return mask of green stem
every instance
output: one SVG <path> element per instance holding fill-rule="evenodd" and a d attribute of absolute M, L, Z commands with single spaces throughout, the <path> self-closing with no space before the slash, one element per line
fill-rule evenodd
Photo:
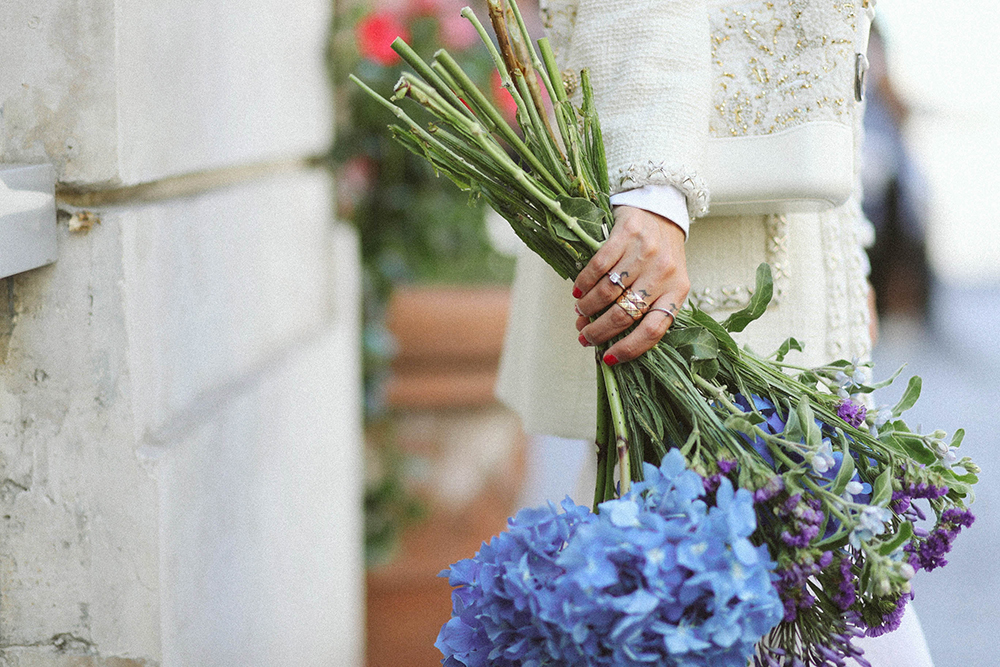
<path fill-rule="evenodd" d="M 531 38 L 518 6 L 515 0 L 508 0 L 513 13 L 520 33 L 521 39 L 529 55 L 533 69 L 539 74 L 548 92 L 550 99 L 556 99 L 555 91 L 544 67 L 536 51 L 531 45 Z"/>
<path fill-rule="evenodd" d="M 600 381 L 597 384 L 597 421 L 596 425 L 597 467 L 593 511 L 597 513 L 599 504 L 607 499 L 606 495 L 608 470 L 611 429 L 609 427 L 609 408 L 606 390 L 604 382 Z M 597 363 L 602 363 L 598 358 Z"/>
<path fill-rule="evenodd" d="M 472 23 L 478 34 L 490 53 L 496 68 L 501 77 L 503 86 L 510 92 L 517 105 L 519 112 L 524 108 L 524 101 L 519 93 L 514 86 L 509 72 L 501 54 L 496 47 L 486 31 L 483 25 L 470 7 L 466 7 L 461 10 L 461 15 Z"/>
<path fill-rule="evenodd" d="M 476 86 L 464 71 L 447 51 L 439 50 L 435 55 L 435 59 L 440 62 L 461 88 L 464 93 L 483 111 L 496 126 L 497 131 L 503 138 L 521 157 L 525 159 L 535 172 L 557 192 L 561 191 L 562 187 L 558 180 L 545 168 L 541 162 L 525 144 L 504 119 L 500 113 Z"/>
<path fill-rule="evenodd" d="M 528 194 L 557 217 L 589 248 L 596 252 L 604 243 L 592 238 L 583 229 L 576 218 L 566 213 L 559 202 L 542 191 L 532 178 L 511 159 L 502 148 L 486 138 L 493 138 L 477 123 L 456 119 L 464 122 L 465 128 L 468 133 L 498 164 L 502 165 L 511 177 L 526 190 Z"/>
<path fill-rule="evenodd" d="M 427 145 L 440 152 L 439 159 L 446 160 L 458 165 L 467 166 L 467 163 L 436 139 L 409 116 L 399 107 L 392 103 L 376 92 L 351 73 L 349 78 L 365 92 L 410 127 L 410 131 L 417 135 Z"/>
<path fill-rule="evenodd" d="M 569 191 L 569 179 L 565 178 L 564 163 L 559 156 L 559 150 L 539 115 L 539 110 L 532 104 L 527 106 L 528 115 L 535 135 L 544 152 L 552 172 L 556 175 L 565 191 Z M 530 94 L 527 83 L 520 71 L 514 73 L 516 88 L 521 92 L 522 97 Z"/>
<path fill-rule="evenodd" d="M 401 38 L 397 37 L 391 44 L 391 48 L 399 54 L 405 62 L 411 66 L 419 76 L 429 83 L 441 96 L 447 100 L 457 109 L 471 118 L 475 118 L 472 112 L 463 105 L 458 97 L 448 86 L 412 48 Z"/>
<path fill-rule="evenodd" d="M 604 143 L 600 123 L 594 104 L 594 95 L 589 70 L 585 69 L 581 71 L 581 83 L 583 99 L 583 110 L 585 126 L 589 131 L 590 143 L 586 148 L 590 151 L 594 175 L 597 179 L 598 190 L 603 193 L 610 193 L 610 185 Z"/>
<path fill-rule="evenodd" d="M 619 388 L 613 370 L 604 363 L 600 363 L 602 375 L 606 390 L 616 441 L 616 446 L 619 464 L 620 486 L 620 492 L 622 496 L 630 490 L 631 482 L 631 471 L 628 434 L 622 401 Z"/>

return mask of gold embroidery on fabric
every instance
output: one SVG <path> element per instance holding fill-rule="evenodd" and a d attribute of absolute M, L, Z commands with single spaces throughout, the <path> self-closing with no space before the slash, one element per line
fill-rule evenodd
<path fill-rule="evenodd" d="M 716 3 L 710 8 L 712 60 L 715 76 L 713 103 L 716 112 L 710 122 L 711 135 L 717 137 L 770 134 L 808 121 L 829 120 L 851 123 L 854 77 L 854 40 L 858 17 L 855 1 L 782 0 L 778 2 L 755 1 Z"/>

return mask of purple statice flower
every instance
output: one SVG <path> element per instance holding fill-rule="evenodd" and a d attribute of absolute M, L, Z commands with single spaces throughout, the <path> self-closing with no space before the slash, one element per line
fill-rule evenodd
<path fill-rule="evenodd" d="M 755 503 L 763 503 L 769 501 L 785 489 L 783 478 L 779 475 L 774 475 L 768 479 L 766 483 L 760 488 L 753 492 L 753 499 Z"/>
<path fill-rule="evenodd" d="M 864 406 L 849 399 L 841 402 L 838 408 L 837 415 L 843 420 L 855 428 L 859 428 L 864 422 L 867 415 L 867 408 Z"/>
<path fill-rule="evenodd" d="M 659 468 L 646 464 L 645 479 L 620 499 L 603 503 L 597 516 L 566 501 L 562 515 L 553 508 L 521 511 L 510 524 L 510 529 L 483 547 L 477 557 L 456 563 L 447 574 L 455 586 L 453 618 L 443 627 L 437 642 L 447 666 L 582 665 L 604 666 L 646 663 L 686 667 L 705 664 L 744 667 L 757 641 L 781 619 L 780 601 L 772 583 L 774 565 L 765 546 L 754 546 L 748 539 L 757 527 L 751 495 L 722 477 L 711 507 L 704 501 L 702 477 L 686 469 L 683 456 L 675 450 L 667 455 Z"/>
<path fill-rule="evenodd" d="M 898 629 L 905 611 L 906 605 L 913 597 L 913 593 L 905 593 L 900 595 L 893 610 L 883 615 L 880 625 L 868 627 L 865 633 L 866 637 L 878 637 Z"/>
<path fill-rule="evenodd" d="M 833 556 L 831 552 L 827 551 L 821 554 L 819 559 L 807 558 L 801 563 L 795 562 L 784 568 L 779 568 L 776 572 L 778 580 L 775 584 L 782 602 L 784 614 L 782 619 L 788 623 L 795 621 L 798 616 L 799 610 L 811 608 L 817 600 L 808 590 L 807 584 L 810 578 L 814 577 L 831 564 Z"/>
<path fill-rule="evenodd" d="M 946 565 L 948 561 L 943 557 L 951 550 L 953 542 L 962 528 L 971 526 L 975 519 L 969 510 L 954 507 L 944 510 L 941 515 L 935 528 L 923 539 L 915 539 L 903 548 L 909 555 L 909 564 L 915 568 L 930 571 L 936 568 Z"/>
<path fill-rule="evenodd" d="M 838 607 L 842 611 L 846 611 L 856 602 L 856 578 L 853 573 L 852 568 L 853 564 L 852 560 L 845 555 L 841 558 L 839 566 L 840 577 L 838 581 L 838 592 L 831 594 L 831 599 Z"/>
<path fill-rule="evenodd" d="M 714 493 L 718 488 L 723 476 L 727 476 L 739 467 L 737 462 L 725 459 L 718 459 L 717 464 L 719 471 L 705 478 L 703 484 L 704 490 L 706 494 Z"/>
<path fill-rule="evenodd" d="M 807 548 L 813 539 L 817 537 L 824 519 L 824 514 L 820 509 L 822 505 L 818 499 L 814 498 L 803 500 L 801 494 L 796 494 L 791 496 L 775 510 L 776 515 L 786 527 L 780 535 L 782 542 L 791 547 L 801 549 Z"/>
<path fill-rule="evenodd" d="M 737 469 L 738 465 L 736 461 L 733 461 L 725 459 L 719 459 L 717 463 L 720 473 L 724 475 L 728 475 L 732 472 Z"/>
<path fill-rule="evenodd" d="M 915 506 L 911 505 L 914 499 L 927 499 L 932 500 L 946 496 L 950 488 L 946 486 L 938 486 L 924 482 L 915 483 L 911 481 L 903 486 L 900 490 L 892 492 L 892 508 L 895 513 L 902 515 L 909 512 L 914 519 L 923 519 L 923 513 Z"/>

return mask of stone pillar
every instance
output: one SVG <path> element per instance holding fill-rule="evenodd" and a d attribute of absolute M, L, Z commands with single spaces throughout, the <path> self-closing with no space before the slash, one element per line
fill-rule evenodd
<path fill-rule="evenodd" d="M 312 165 L 330 143 L 331 112 L 323 60 L 330 0 L 4 0 L 0 10 L 0 162 L 52 163 L 57 169 L 60 249 L 57 263 L 0 281 L 0 665 L 59 667 L 359 665 L 363 641 L 357 239 L 349 229 L 331 222 L 331 188 L 326 174 Z"/>

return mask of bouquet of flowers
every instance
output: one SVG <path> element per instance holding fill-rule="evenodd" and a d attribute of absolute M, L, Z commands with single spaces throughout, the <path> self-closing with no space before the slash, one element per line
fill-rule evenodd
<path fill-rule="evenodd" d="M 519 512 L 505 532 L 445 572 L 455 588 L 453 616 L 437 639 L 447 665 L 747 665 L 843 665 L 849 656 L 866 665 L 852 638 L 882 634 L 898 626 L 915 570 L 940 567 L 958 532 L 974 520 L 968 510 L 979 468 L 956 454 L 964 433 L 913 433 L 900 416 L 919 398 L 920 380 L 914 377 L 896 406 L 867 410 L 869 393 L 892 382 L 872 383 L 870 365 L 842 360 L 812 369 L 786 363 L 786 355 L 802 346 L 792 337 L 766 359 L 739 347 L 731 336 L 762 315 L 773 293 L 770 269 L 761 265 L 750 304 L 721 323 L 697 309 L 681 310 L 665 339 L 639 359 L 612 367 L 600 363 L 597 426 L 598 470 L 593 511 L 571 504 Z M 398 38 L 392 46 L 415 71 L 403 73 L 390 101 L 364 88 L 399 119 L 393 136 L 465 190 L 484 199 L 507 219 L 520 238 L 564 277 L 574 277 L 606 238 L 613 223 L 602 140 L 587 71 L 581 72 L 581 106 L 571 102 L 546 39 L 534 51 L 515 1 L 488 0 L 497 45 L 469 8 L 462 12 L 480 34 L 517 106 L 518 133 L 443 49 L 428 64 Z M 425 128 L 393 102 L 408 98 L 435 116 Z M 542 89 L 552 101 L 555 131 L 546 113 Z"/>

